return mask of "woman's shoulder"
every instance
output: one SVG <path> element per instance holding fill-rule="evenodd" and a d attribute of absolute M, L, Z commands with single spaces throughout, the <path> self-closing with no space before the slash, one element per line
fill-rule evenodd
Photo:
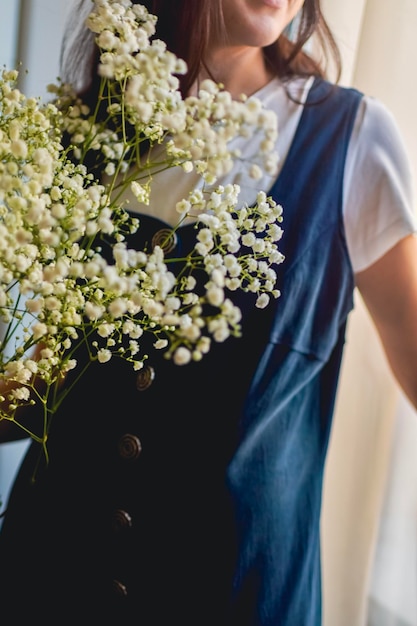
<path fill-rule="evenodd" d="M 345 170 L 344 191 L 344 210 L 346 231 L 350 253 L 355 271 L 360 271 L 367 268 L 379 258 L 402 237 L 412 232 L 416 232 L 417 224 L 414 208 L 414 188 L 411 164 L 403 133 L 393 113 L 388 106 L 377 97 L 364 95 L 360 103 L 350 141 Z"/>
<path fill-rule="evenodd" d="M 359 153 L 371 163 L 382 165 L 389 163 L 390 167 L 402 173 L 401 179 L 408 181 L 412 180 L 411 163 L 403 133 L 396 118 L 388 105 L 378 98 L 370 95 L 364 95 L 359 106 L 352 138 L 352 151 Z"/>
<path fill-rule="evenodd" d="M 396 161 L 398 166 L 407 175 L 411 175 L 410 166 L 410 160 L 404 138 L 404 134 L 395 116 L 387 104 L 377 97 L 363 92 L 354 86 L 337 85 L 323 79 L 316 79 L 309 91 L 308 102 L 314 102 L 321 95 L 329 94 L 329 100 L 335 99 L 335 105 L 342 100 L 350 101 L 354 106 L 355 114 L 353 131 L 351 137 L 352 150 L 357 149 L 371 157 L 372 161 L 380 159 L 383 152 L 390 155 L 390 160 Z"/>
<path fill-rule="evenodd" d="M 360 124 L 362 132 L 369 134 L 377 138 L 386 139 L 392 138 L 401 140 L 401 132 L 396 118 L 387 104 L 377 97 L 365 94 L 362 99 L 360 108 L 358 112 L 358 121 Z"/>

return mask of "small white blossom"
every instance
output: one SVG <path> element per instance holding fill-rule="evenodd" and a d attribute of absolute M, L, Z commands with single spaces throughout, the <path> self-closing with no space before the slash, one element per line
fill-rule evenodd
<path fill-rule="evenodd" d="M 97 356 L 99 363 L 104 363 L 108 362 L 112 358 L 112 354 L 110 350 L 102 348 L 98 351 Z"/>
<path fill-rule="evenodd" d="M 265 308 L 269 303 L 270 298 L 269 298 L 268 294 L 264 293 L 257 298 L 256 305 L 259 308 Z"/>
<path fill-rule="evenodd" d="M 184 365 L 188 364 L 191 360 L 192 356 L 191 351 L 184 347 L 180 347 L 174 352 L 173 356 L 173 360 L 176 365 Z"/>
<path fill-rule="evenodd" d="M 158 341 L 154 342 L 153 346 L 154 344 L 155 349 L 160 350 L 166 348 L 168 345 L 168 340 L 164 339 L 159 339 Z"/>

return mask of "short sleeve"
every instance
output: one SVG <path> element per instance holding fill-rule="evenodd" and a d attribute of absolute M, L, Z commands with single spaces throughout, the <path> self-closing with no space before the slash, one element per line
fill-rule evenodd
<path fill-rule="evenodd" d="M 415 212 L 412 174 L 410 163 L 400 131 L 392 114 L 379 100 L 365 96 L 360 105 L 348 149 L 345 169 L 343 207 L 347 244 L 354 272 L 364 270 L 380 258 L 403 237 L 417 231 L 417 217 Z"/>

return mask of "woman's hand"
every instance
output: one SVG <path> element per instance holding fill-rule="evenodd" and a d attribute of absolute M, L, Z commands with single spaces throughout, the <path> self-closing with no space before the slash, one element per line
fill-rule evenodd
<path fill-rule="evenodd" d="M 3 443 L 20 440 L 29 437 L 29 434 L 14 421 L 6 419 L 0 417 L 0 443 Z M 7 415 L 9 402 L 7 398 L 8 393 L 17 383 L 0 380 L 0 397 L 5 398 L 0 404 L 0 409 L 4 411 Z M 30 431 L 30 424 L 33 419 L 33 412 L 30 407 L 20 407 L 16 413 L 16 417 L 19 422 L 27 421 Z M 32 357 L 35 361 L 40 357 L 40 353 L 43 346 L 39 343 L 35 348 Z M 41 387 L 38 379 L 35 383 L 37 388 Z"/>

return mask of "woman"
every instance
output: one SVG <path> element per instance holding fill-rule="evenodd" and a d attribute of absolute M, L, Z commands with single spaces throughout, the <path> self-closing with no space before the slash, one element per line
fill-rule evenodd
<path fill-rule="evenodd" d="M 202 79 L 212 76 L 235 96 L 255 94 L 278 114 L 280 169 L 275 181 L 263 176 L 262 185 L 284 208 L 283 264 L 278 269 L 281 298 L 264 310 L 253 310 L 242 296 L 238 303 L 243 312 L 243 337 L 215 345 L 203 361 L 181 368 L 153 356 L 138 378 L 123 362 L 91 369 L 62 405 L 49 438 L 49 466 L 41 470 L 34 485 L 29 480 L 38 457 L 36 445 L 31 447 L 19 473 L 4 520 L 0 548 L 1 610 L 12 626 L 36 615 L 45 624 L 123 622 L 160 626 L 173 622 L 186 626 L 319 626 L 321 622 L 320 558 L 319 529 L 322 479 L 348 315 L 353 305 L 353 291 L 357 285 L 369 309 L 398 382 L 417 407 L 417 332 L 414 320 L 417 307 L 417 250 L 409 167 L 395 123 L 381 104 L 353 90 L 336 87 L 324 80 L 324 69 L 305 53 L 304 45 L 315 33 L 324 50 L 336 52 L 321 13 L 319 0 L 157 0 L 145 3 L 158 18 L 157 33 L 190 67 L 181 84 L 184 94 L 195 93 Z M 151 206 L 136 208 L 143 216 L 135 245 L 141 246 L 165 225 L 175 223 L 175 185 L 161 174 Z M 83 48 L 76 40 L 75 77 L 86 99 L 94 99 L 94 52 L 85 38 Z M 243 199 L 251 203 L 255 192 L 237 166 L 228 177 L 242 185 Z M 195 233 L 186 225 L 180 229 L 177 246 L 188 246 Z M 286 36 L 289 24 L 296 25 L 293 43 Z M 250 139 L 242 153 L 250 154 Z"/>

